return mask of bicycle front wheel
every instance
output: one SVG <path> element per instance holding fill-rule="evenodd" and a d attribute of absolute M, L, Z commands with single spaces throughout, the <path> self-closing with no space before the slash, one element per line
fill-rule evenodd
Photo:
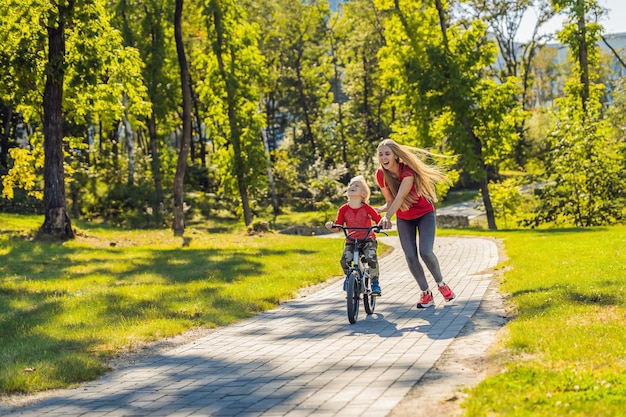
<path fill-rule="evenodd" d="M 360 295 L 359 286 L 359 275 L 358 271 L 354 270 L 349 273 L 348 280 L 346 289 L 347 297 L 347 313 L 350 324 L 355 324 L 358 318 L 359 306 Z"/>

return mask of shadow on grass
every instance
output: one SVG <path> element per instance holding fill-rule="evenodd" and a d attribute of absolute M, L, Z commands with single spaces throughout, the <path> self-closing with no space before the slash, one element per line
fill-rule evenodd
<path fill-rule="evenodd" d="M 23 392 L 57 387 L 94 378 L 107 371 L 102 358 L 103 344 L 109 353 L 114 346 L 99 337 L 109 337 L 111 331 L 130 332 L 132 341 L 142 334 L 159 333 L 158 324 L 167 321 L 176 322 L 176 329 L 227 324 L 253 315 L 278 303 L 278 299 L 269 292 L 268 298 L 254 294 L 253 288 L 267 278 L 273 265 L 269 260 L 292 259 L 317 253 L 314 249 L 298 247 L 284 249 L 267 247 L 210 249 L 195 248 L 155 249 L 145 246 L 128 248 L 96 247 L 73 247 L 69 245 L 29 241 L 19 236 L 5 237 L 7 248 L 0 256 L 0 392 Z M 33 384 L 21 371 L 33 364 L 39 369 L 33 377 L 44 380 L 45 386 Z M 241 282 L 244 295 L 232 293 L 230 286 Z M 86 376 L 68 370 L 81 366 L 85 368 Z M 78 359 L 92 363 L 88 368 L 81 365 Z M 68 366 L 66 371 L 57 369 L 59 363 Z M 75 364 L 68 354 L 73 352 L 76 357 Z M 166 330 L 159 334 L 170 335 Z M 294 273 L 286 269 L 285 274 Z"/>
<path fill-rule="evenodd" d="M 606 282 L 598 286 L 603 290 L 592 289 L 588 292 L 578 291 L 572 290 L 570 285 L 556 285 L 549 287 L 543 287 L 514 292 L 511 294 L 514 299 L 520 299 L 518 309 L 523 316 L 538 316 L 555 308 L 561 308 L 565 303 L 573 305 L 621 306 L 623 302 L 622 298 L 611 290 L 619 283 L 613 282 Z M 534 296 L 530 298 L 525 298 L 525 296 Z"/>

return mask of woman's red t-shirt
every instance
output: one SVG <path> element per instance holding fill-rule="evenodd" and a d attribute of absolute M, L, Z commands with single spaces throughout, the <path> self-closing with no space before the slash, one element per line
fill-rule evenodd
<path fill-rule="evenodd" d="M 410 220 L 418 218 L 430 212 L 434 211 L 434 206 L 428 199 L 423 196 L 418 196 L 414 183 L 410 193 L 410 194 L 416 201 L 409 209 L 404 211 L 399 209 L 396 213 L 397 217 L 404 220 Z M 401 183 L 404 178 L 413 176 L 414 172 L 410 167 L 400 162 L 400 173 L 399 180 Z M 376 175 L 377 181 L 381 189 L 386 187 L 385 183 L 383 171 L 379 168 Z"/>

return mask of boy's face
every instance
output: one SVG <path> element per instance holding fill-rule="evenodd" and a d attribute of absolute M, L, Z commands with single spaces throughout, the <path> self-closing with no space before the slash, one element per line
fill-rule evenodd
<path fill-rule="evenodd" d="M 357 197 L 361 199 L 363 199 L 365 192 L 360 182 L 356 181 L 352 181 L 354 182 L 349 183 L 347 193 L 348 197 Z"/>

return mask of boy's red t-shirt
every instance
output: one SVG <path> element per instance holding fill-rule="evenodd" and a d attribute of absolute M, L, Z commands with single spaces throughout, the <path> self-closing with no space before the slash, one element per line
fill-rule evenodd
<path fill-rule="evenodd" d="M 410 220 L 418 218 L 430 212 L 434 211 L 434 206 L 428 199 L 423 196 L 418 196 L 416 189 L 414 184 L 410 192 L 410 194 L 416 202 L 407 210 L 404 211 L 399 209 L 396 213 L 397 217 L 404 220 Z M 414 176 L 414 171 L 403 163 L 400 163 L 400 170 L 399 183 L 405 178 Z M 382 169 L 379 168 L 376 174 L 377 181 L 381 189 L 385 188 L 384 175 Z"/>
<path fill-rule="evenodd" d="M 375 211 L 372 207 L 365 203 L 357 209 L 353 209 L 346 203 L 339 208 L 335 222 L 336 224 L 343 225 L 347 227 L 362 227 L 369 228 L 373 222 L 377 224 L 381 218 L 380 214 Z M 350 237 L 361 239 L 365 237 L 367 230 L 348 230 Z M 375 233 L 370 232 L 369 239 L 375 239 Z"/>

